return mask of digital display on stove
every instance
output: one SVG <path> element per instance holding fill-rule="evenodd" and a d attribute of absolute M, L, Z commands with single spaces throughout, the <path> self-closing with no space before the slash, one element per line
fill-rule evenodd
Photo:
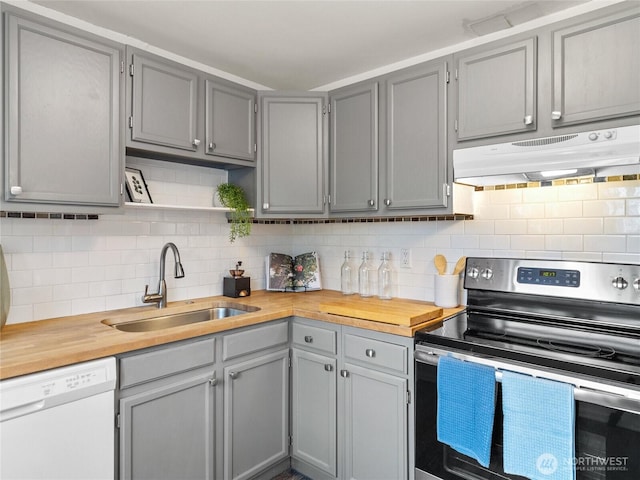
<path fill-rule="evenodd" d="M 519 267 L 517 271 L 517 282 L 522 284 L 543 285 L 550 286 L 571 287 L 576 288 L 580 286 L 580 272 L 577 270 L 572 270 L 556 269 L 556 270 L 525 267 Z"/>

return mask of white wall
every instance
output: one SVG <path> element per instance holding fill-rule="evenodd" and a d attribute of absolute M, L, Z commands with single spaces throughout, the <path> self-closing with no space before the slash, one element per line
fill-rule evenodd
<path fill-rule="evenodd" d="M 475 192 L 476 218 L 470 221 L 308 224 L 298 225 L 254 225 L 252 235 L 229 245 L 226 218 L 222 212 L 127 209 L 123 215 L 101 215 L 99 220 L 1 219 L 0 242 L 4 250 L 9 272 L 12 305 L 8 323 L 12 323 L 140 305 L 145 283 L 154 291 L 158 280 L 158 260 L 161 247 L 170 240 L 180 248 L 186 277 L 175 281 L 171 276 L 173 258 L 170 253 L 167 262 L 169 301 L 222 294 L 222 276 L 241 259 L 254 289 L 264 289 L 264 256 L 271 251 L 296 254 L 311 250 L 319 251 L 324 288 L 339 289 L 339 271 L 344 251 L 349 248 L 358 259 L 365 248 L 375 252 L 376 264 L 383 250 L 391 250 L 397 277 L 396 296 L 432 301 L 435 270 L 431 261 L 436 253 L 445 254 L 451 265 L 462 255 L 521 257 L 640 263 L 640 180 L 622 182 L 481 192 Z M 400 248 L 411 248 L 412 268 L 403 270 L 396 265 Z M 145 167 L 145 176 L 150 184 L 158 173 Z"/>

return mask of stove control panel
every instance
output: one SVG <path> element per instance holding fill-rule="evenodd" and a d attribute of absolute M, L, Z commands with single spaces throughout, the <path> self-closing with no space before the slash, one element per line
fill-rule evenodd
<path fill-rule="evenodd" d="M 621 303 L 640 306 L 640 264 L 621 264 L 575 261 L 468 257 L 466 265 L 464 287 L 469 290 L 480 290 L 510 293 L 517 293 Z"/>
<path fill-rule="evenodd" d="M 580 286 L 580 271 L 576 270 L 555 269 L 547 268 L 539 268 L 519 267 L 517 270 L 517 283 L 527 284 L 550 285 L 564 287 L 571 287 L 576 288 Z"/>

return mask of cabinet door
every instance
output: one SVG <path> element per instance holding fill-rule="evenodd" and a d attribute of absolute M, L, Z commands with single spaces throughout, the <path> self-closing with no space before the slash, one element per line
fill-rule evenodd
<path fill-rule="evenodd" d="M 7 14 L 5 22 L 7 43 L 5 60 L 7 93 L 6 102 L 6 156 L 5 199 L 9 201 L 90 205 L 118 205 L 120 200 L 120 170 L 123 151 L 121 147 L 120 128 L 121 87 L 123 82 L 120 70 L 121 50 L 34 22 Z"/>
<path fill-rule="evenodd" d="M 336 454 L 337 424 L 336 412 L 337 402 L 336 379 L 336 359 L 296 349 L 292 349 L 292 456 L 310 464 L 333 476 L 337 475 Z"/>
<path fill-rule="evenodd" d="M 554 126 L 560 126 L 636 114 L 640 113 L 640 56 L 637 49 L 640 44 L 640 13 L 637 8 L 630 12 L 622 13 L 555 31 L 553 35 L 553 110 L 551 114 Z"/>
<path fill-rule="evenodd" d="M 184 378 L 168 385 L 125 398 L 120 400 L 120 479 L 171 479 L 182 480 L 186 478 L 213 479 L 215 470 L 214 420 L 215 394 L 213 375 L 209 373 Z"/>
<path fill-rule="evenodd" d="M 345 479 L 382 480 L 408 478 L 407 401 L 407 380 L 383 373 L 349 364 L 345 364 L 345 369 L 340 372 L 345 381 L 344 411 L 345 433 Z"/>
<path fill-rule="evenodd" d="M 132 116 L 130 120 L 131 138 L 134 141 L 176 148 L 183 150 L 196 151 L 201 140 L 197 138 L 198 98 L 198 77 L 195 72 L 168 61 L 148 57 L 133 53 Z"/>
<path fill-rule="evenodd" d="M 378 204 L 378 84 L 377 82 L 342 91 L 331 97 L 331 128 L 330 191 L 331 195 L 330 208 L 332 212 L 377 210 Z"/>
<path fill-rule="evenodd" d="M 387 81 L 387 146 L 386 191 L 383 202 L 387 209 L 402 209 L 446 206 L 446 197 L 444 192 L 447 172 L 447 127 L 446 123 L 447 63 L 437 62 L 412 72 L 391 76 Z"/>
<path fill-rule="evenodd" d="M 225 480 L 250 478 L 272 464 L 288 457 L 289 407 L 289 354 L 288 349 L 225 367 L 224 440 L 225 449 L 224 476 Z"/>
<path fill-rule="evenodd" d="M 207 79 L 205 90 L 206 104 L 205 123 L 206 139 L 205 154 L 215 155 L 255 161 L 255 115 L 256 97 L 255 92 L 223 85 Z"/>
<path fill-rule="evenodd" d="M 531 38 L 488 50 L 483 50 L 478 53 L 461 54 L 456 56 L 458 79 L 458 109 L 457 113 L 458 129 L 458 140 L 472 139 L 527 131 L 536 129 L 537 69 L 537 37 Z"/>
<path fill-rule="evenodd" d="M 271 213 L 322 214 L 324 210 L 325 155 L 323 136 L 323 114 L 324 97 L 262 97 L 262 212 Z"/>

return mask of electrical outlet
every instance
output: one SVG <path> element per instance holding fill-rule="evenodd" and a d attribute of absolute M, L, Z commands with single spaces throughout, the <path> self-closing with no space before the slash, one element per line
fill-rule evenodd
<path fill-rule="evenodd" d="M 400 251 L 400 267 L 405 268 L 411 268 L 411 250 L 407 248 L 401 248 Z"/>

